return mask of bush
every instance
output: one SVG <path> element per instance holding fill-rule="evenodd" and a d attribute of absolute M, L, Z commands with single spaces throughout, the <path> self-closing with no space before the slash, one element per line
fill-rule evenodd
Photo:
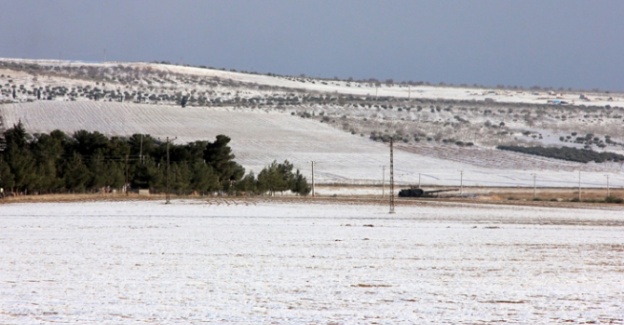
<path fill-rule="evenodd" d="M 612 196 L 609 196 L 605 198 L 605 202 L 607 203 L 611 203 L 620 204 L 624 203 L 624 199 Z"/>

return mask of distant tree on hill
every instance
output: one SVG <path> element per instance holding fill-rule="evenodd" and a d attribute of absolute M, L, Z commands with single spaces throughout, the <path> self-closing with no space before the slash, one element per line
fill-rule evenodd
<path fill-rule="evenodd" d="M 597 163 L 601 163 L 607 161 L 619 162 L 624 160 L 624 156 L 619 154 L 608 152 L 598 152 L 586 149 L 579 149 L 570 147 L 548 148 L 539 146 L 535 147 L 507 146 L 502 145 L 497 147 L 497 149 L 519 152 L 523 153 L 558 159 L 577 162 L 586 163 L 593 161 Z"/>

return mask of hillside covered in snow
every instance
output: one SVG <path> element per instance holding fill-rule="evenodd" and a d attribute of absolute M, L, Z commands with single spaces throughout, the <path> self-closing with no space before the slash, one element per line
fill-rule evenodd
<path fill-rule="evenodd" d="M 545 89 L 488 89 L 464 86 L 446 86 L 371 80 L 334 80 L 268 75 L 150 63 L 97 63 L 0 59 L 0 131 L 21 121 L 30 133 L 47 132 L 57 129 L 70 133 L 82 129 L 113 135 L 128 136 L 137 133 L 150 134 L 155 137 L 177 137 L 177 142 L 212 139 L 218 134 L 228 134 L 238 161 L 247 169 L 257 171 L 273 161 L 289 160 L 305 173 L 309 173 L 314 160 L 317 181 L 323 183 L 375 184 L 388 179 L 389 152 L 387 140 L 395 138 L 395 179 L 399 184 L 509 186 L 531 186 L 536 178 L 538 186 L 576 186 L 580 176 L 583 186 L 604 187 L 605 175 L 610 175 L 611 186 L 623 186 L 622 164 L 618 162 L 584 164 L 498 150 L 497 145 L 564 146 L 624 154 L 624 94 Z"/>

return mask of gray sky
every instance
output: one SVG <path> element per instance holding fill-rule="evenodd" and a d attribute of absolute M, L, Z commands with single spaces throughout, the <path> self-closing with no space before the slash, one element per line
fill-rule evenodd
<path fill-rule="evenodd" d="M 86 0 L 0 0 L 0 57 L 65 59 L 91 61 L 163 61 L 267 73 L 363 79 L 368 78 L 421 81 L 460 84 L 538 86 L 624 91 L 624 1 L 534 0 L 511 1 L 499 0 L 448 1 L 354 0 L 327 1 L 323 0 L 110 0 L 106 1 Z"/>

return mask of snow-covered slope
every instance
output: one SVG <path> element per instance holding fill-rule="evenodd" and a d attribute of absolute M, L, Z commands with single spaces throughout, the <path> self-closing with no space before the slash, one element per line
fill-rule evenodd
<path fill-rule="evenodd" d="M 611 106 L 624 107 L 624 94 L 618 93 L 586 92 L 557 90 L 527 89 L 491 89 L 479 87 L 455 86 L 436 86 L 421 84 L 394 83 L 373 81 L 354 81 L 315 79 L 302 76 L 296 77 L 269 75 L 220 70 L 211 68 L 205 68 L 153 63 L 127 63 L 121 62 L 89 63 L 77 61 L 37 60 L 0 58 L 0 62 L 9 63 L 12 67 L 29 65 L 40 66 L 43 71 L 51 71 L 59 75 L 64 75 L 59 67 L 67 69 L 78 69 L 82 67 L 109 70 L 113 71 L 114 69 L 131 70 L 149 79 L 154 74 L 162 76 L 183 76 L 208 79 L 220 79 L 247 84 L 255 84 L 264 86 L 306 91 L 363 96 L 386 97 L 435 100 L 439 99 L 465 101 L 491 101 L 503 103 L 544 104 L 550 102 L 563 102 L 568 105 L 579 106 L 591 106 L 602 107 L 607 105 Z M 157 82 L 161 84 L 172 83 L 168 87 L 179 85 L 181 80 L 169 79 L 165 77 Z M 246 92 L 241 92 L 238 96 L 244 96 Z M 257 95 L 253 92 L 248 92 L 249 95 Z M 179 88 L 185 91 L 189 88 Z"/>
<path fill-rule="evenodd" d="M 324 123 L 273 110 L 241 108 L 184 108 L 172 106 L 100 102 L 92 101 L 70 102 L 49 101 L 6 105 L 0 106 L 0 113 L 5 123 L 10 126 L 21 121 L 30 133 L 45 132 L 60 129 L 68 133 L 83 129 L 111 135 L 130 135 L 136 133 L 150 134 L 161 139 L 178 137 L 176 142 L 182 143 L 198 140 L 213 140 L 216 135 L 225 134 L 232 138 L 231 145 L 238 160 L 245 168 L 257 172 L 274 160 L 280 161 L 289 160 L 306 175 L 311 174 L 311 162 L 315 161 L 315 180 L 321 183 L 374 184 L 389 179 L 389 148 L 387 144 L 372 141 L 367 137 L 340 131 Z M 578 182 L 578 172 L 581 171 L 583 186 L 604 186 L 605 174 L 610 174 L 611 186 L 624 186 L 624 179 L 619 164 L 580 164 L 506 152 L 492 155 L 492 150 L 481 148 L 468 148 L 460 149 L 456 146 L 412 145 L 397 143 L 394 154 L 395 180 L 400 184 L 415 184 L 419 182 L 428 185 L 533 186 L 533 174 L 537 174 L 538 186 L 576 186 Z"/>

